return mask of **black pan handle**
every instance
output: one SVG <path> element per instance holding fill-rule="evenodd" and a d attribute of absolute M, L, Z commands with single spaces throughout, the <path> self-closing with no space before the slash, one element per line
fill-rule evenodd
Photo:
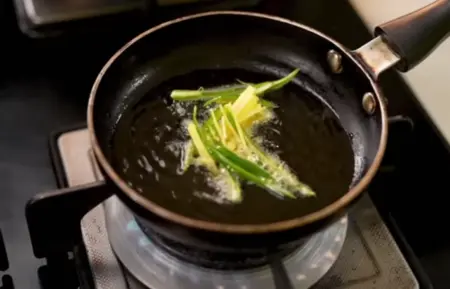
<path fill-rule="evenodd" d="M 381 25 L 375 28 L 375 35 L 380 36 L 401 59 L 396 65 L 397 70 L 405 72 L 411 69 L 418 64 L 436 48 L 440 42 L 446 39 L 450 31 L 450 0 L 439 0 L 411 13 Z"/>
<path fill-rule="evenodd" d="M 36 257 L 41 258 L 53 256 L 73 250 L 73 247 L 78 244 L 81 239 L 81 231 L 80 222 L 84 215 L 100 203 L 113 194 L 113 188 L 102 181 L 91 184 L 63 189 L 56 191 L 38 194 L 29 201 L 26 206 L 26 217 L 31 240 L 34 253 Z"/>

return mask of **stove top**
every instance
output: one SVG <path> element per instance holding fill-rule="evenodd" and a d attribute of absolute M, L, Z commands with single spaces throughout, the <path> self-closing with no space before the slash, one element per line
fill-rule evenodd
<path fill-rule="evenodd" d="M 78 245 L 58 255 L 49 255 L 44 259 L 37 259 L 33 254 L 24 212 L 25 203 L 37 193 L 68 185 L 64 179 L 66 173 L 58 175 L 56 185 L 54 172 L 48 153 L 48 136 L 53 132 L 85 120 L 86 103 L 91 86 L 98 72 L 109 57 L 129 39 L 141 31 L 148 28 L 149 23 L 126 27 L 122 30 L 109 28 L 103 33 L 32 41 L 24 36 L 16 29 L 12 1 L 0 1 L 0 29 L 6 38 L 0 74 L 0 230 L 6 247 L 7 259 L 2 257 L 2 247 L 0 243 L 0 264 L 5 263 L 10 266 L 0 266 L 0 289 L 61 289 L 94 288 L 92 271 L 78 268 L 90 268 L 88 254 L 84 246 Z M 447 186 L 447 180 L 450 173 L 450 156 L 447 144 L 442 142 L 439 132 L 426 115 L 410 90 L 395 72 L 388 72 L 379 80 L 385 95 L 389 99 L 388 112 L 391 117 L 387 151 L 382 167 L 367 192 L 375 206 L 421 288 L 447 289 L 450 282 L 450 240 L 446 231 L 448 216 L 447 195 L 441 191 Z M 328 34 L 350 48 L 356 48 L 370 39 L 367 29 L 347 1 L 334 1 L 324 0 L 310 1 L 274 1 L 262 11 L 278 15 L 302 22 Z M 347 245 L 351 231 L 362 232 L 349 215 L 347 235 L 338 259 L 317 286 L 328 280 L 339 283 L 347 279 L 334 272 L 343 257 L 352 256 L 351 246 L 366 248 L 368 244 L 359 242 L 355 245 Z M 372 281 L 378 278 L 378 268 L 384 263 L 372 262 L 372 266 L 355 268 L 348 266 L 345 275 L 354 280 L 362 276 Z M 72 147 L 73 153 L 83 155 L 85 148 Z M 128 273 L 125 284 L 136 284 L 135 280 Z M 372 258 L 363 253 L 359 258 L 363 260 Z M 397 269 L 393 269 L 392 276 L 395 280 Z M 104 273 L 119 276 L 110 270 Z M 89 166 L 86 173 L 93 173 Z M 99 263 L 98 270 L 105 267 Z M 354 253 L 366 251 L 357 249 Z"/>
<path fill-rule="evenodd" d="M 184 288 L 275 289 L 273 273 L 268 265 L 249 269 L 226 270 L 222 268 L 208 268 L 187 262 L 162 249 L 155 239 L 148 238 L 139 227 L 130 211 L 123 205 L 117 197 L 113 196 L 86 215 L 81 222 L 82 248 L 86 253 L 78 268 L 88 279 L 85 284 L 94 283 L 94 288 L 135 289 Z M 384 288 L 419 288 L 419 283 L 409 265 L 374 206 L 370 198 L 366 195 L 355 206 L 349 214 L 327 228 L 315 234 L 300 247 L 286 255 L 283 262 L 293 288 Z M 103 179 L 92 157 L 87 129 L 81 128 L 56 134 L 54 140 L 55 169 L 59 177 L 68 186 L 81 185 Z"/>

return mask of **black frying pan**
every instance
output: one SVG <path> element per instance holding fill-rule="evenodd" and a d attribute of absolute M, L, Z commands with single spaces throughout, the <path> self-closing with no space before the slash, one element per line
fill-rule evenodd
<path fill-rule="evenodd" d="M 355 51 L 351 51 L 332 39 L 313 29 L 294 22 L 276 17 L 247 12 L 210 12 L 181 18 L 162 24 L 139 35 L 124 46 L 109 60 L 100 73 L 92 89 L 88 110 L 88 127 L 96 159 L 106 178 L 104 182 L 37 195 L 27 205 L 27 218 L 30 231 L 38 231 L 44 235 L 52 235 L 63 243 L 72 232 L 63 228 L 56 230 L 50 225 L 56 220 L 66 220 L 69 226 L 78 226 L 81 217 L 96 205 L 112 194 L 116 194 L 133 211 L 144 230 L 160 237 L 187 246 L 225 253 L 239 251 L 249 253 L 296 244 L 303 237 L 321 228 L 344 212 L 347 207 L 358 198 L 377 172 L 384 153 L 387 139 L 387 117 L 384 99 L 376 82 L 378 75 L 394 65 L 401 71 L 407 71 L 416 65 L 445 37 L 450 29 L 450 1 L 440 0 L 418 11 L 378 27 L 374 32 L 378 37 Z M 112 162 L 115 153 L 110 144 L 119 118 L 133 107 L 134 103 L 160 84 L 181 75 L 190 75 L 196 71 L 207 69 L 221 76 L 221 71 L 232 69 L 266 76 L 270 79 L 284 75 L 298 67 L 302 71 L 292 84 L 310 97 L 319 99 L 333 108 L 346 132 L 353 135 L 352 143 L 355 159 L 359 159 L 351 188 L 337 196 L 324 194 L 318 197 L 325 201 L 311 211 L 299 210 L 298 216 L 275 222 L 259 224 L 234 224 L 209 221 L 184 215 L 167 209 L 150 198 L 146 198 L 132 188 L 121 178 Z M 32 240 L 36 256 L 42 255 L 43 239 Z"/>

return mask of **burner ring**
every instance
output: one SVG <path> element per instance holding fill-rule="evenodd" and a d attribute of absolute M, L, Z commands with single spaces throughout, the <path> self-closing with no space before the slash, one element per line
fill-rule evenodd
<path fill-rule="evenodd" d="M 270 267 L 257 262 L 256 266 L 249 266 L 248 262 L 239 268 L 216 267 L 212 268 L 201 267 L 185 260 L 176 257 L 157 245 L 158 240 L 150 240 L 137 223 L 132 214 L 117 197 L 112 197 L 105 202 L 106 223 L 109 237 L 113 250 L 126 269 L 145 286 L 154 289 L 182 288 L 215 289 L 223 288 L 228 289 L 274 289 L 272 273 Z M 303 246 L 293 251 L 286 252 L 284 265 L 294 287 L 295 288 L 307 288 L 313 285 L 329 270 L 336 260 L 341 250 L 346 236 L 348 220 L 346 216 L 325 229 L 312 235 L 310 239 L 306 240 Z"/>

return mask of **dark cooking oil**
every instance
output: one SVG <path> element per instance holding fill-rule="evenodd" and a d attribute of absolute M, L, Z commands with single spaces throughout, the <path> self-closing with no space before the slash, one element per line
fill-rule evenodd
<path fill-rule="evenodd" d="M 347 192 L 352 181 L 354 166 L 353 151 L 349 137 L 330 108 L 298 86 L 291 84 L 280 90 L 264 96 L 278 105 L 274 110 L 276 117 L 273 121 L 259 128 L 258 133 L 266 150 L 277 155 L 297 176 L 300 181 L 309 185 L 317 193 L 316 197 L 292 199 L 283 199 L 275 196 L 254 185 L 248 184 L 243 185 L 243 201 L 238 204 L 232 204 L 220 199 L 218 193 L 209 182 L 208 174 L 201 168 L 191 167 L 184 173 L 181 168 L 185 142 L 188 138 L 185 128 L 185 121 L 192 118 L 193 103 L 173 102 L 168 95 L 172 89 L 196 89 L 200 87 L 214 87 L 236 83 L 236 79 L 251 82 L 267 81 L 276 78 L 264 76 L 239 70 L 201 71 L 172 79 L 152 90 L 134 105 L 125 110 L 117 125 L 112 141 L 115 169 L 136 191 L 157 204 L 177 213 L 190 217 L 210 221 L 239 224 L 253 224 L 273 222 L 299 217 L 319 209 L 333 202 Z"/>

